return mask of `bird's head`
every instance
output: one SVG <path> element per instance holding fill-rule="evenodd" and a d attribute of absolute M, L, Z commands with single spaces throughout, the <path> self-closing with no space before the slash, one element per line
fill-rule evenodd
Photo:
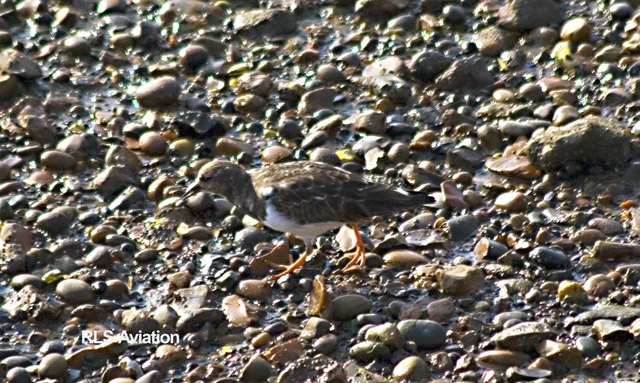
<path fill-rule="evenodd" d="M 241 166 L 226 160 L 214 160 L 206 164 L 199 170 L 197 178 L 193 183 L 189 185 L 183 197 L 184 198 L 189 196 L 199 189 L 206 190 L 224 197 L 233 201 L 233 196 L 238 186 L 242 186 L 246 187 L 246 183 L 251 184 L 250 176 L 246 172 Z"/>

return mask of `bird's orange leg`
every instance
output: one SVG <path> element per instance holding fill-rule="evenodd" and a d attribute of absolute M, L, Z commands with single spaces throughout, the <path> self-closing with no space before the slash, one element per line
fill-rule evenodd
<path fill-rule="evenodd" d="M 294 262 L 289 265 L 273 265 L 271 266 L 281 267 L 285 269 L 278 274 L 272 275 L 268 278 L 272 280 L 275 280 L 285 275 L 293 273 L 296 269 L 301 268 L 305 261 L 307 256 L 312 253 L 313 249 L 313 244 L 305 243 L 305 250 L 303 254 Z"/>
<path fill-rule="evenodd" d="M 343 272 L 350 271 L 357 269 L 361 269 L 365 267 L 366 260 L 365 255 L 365 248 L 361 238 L 359 230 L 356 224 L 351 224 L 351 228 L 353 229 L 356 240 L 356 249 L 353 253 L 345 254 L 352 257 L 351 261 L 342 269 Z"/>

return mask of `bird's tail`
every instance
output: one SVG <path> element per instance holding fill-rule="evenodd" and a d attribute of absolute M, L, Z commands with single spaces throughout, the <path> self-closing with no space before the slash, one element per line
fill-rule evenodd
<path fill-rule="evenodd" d="M 432 204 L 436 202 L 434 198 L 432 196 L 425 194 L 427 193 L 416 191 L 408 191 L 412 198 L 412 201 L 417 205 L 427 205 Z"/>

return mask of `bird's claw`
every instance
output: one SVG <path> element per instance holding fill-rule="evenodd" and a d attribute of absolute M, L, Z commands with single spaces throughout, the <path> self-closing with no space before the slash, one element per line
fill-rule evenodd
<path fill-rule="evenodd" d="M 283 271 L 277 274 L 268 277 L 269 280 L 276 280 L 285 275 L 293 273 L 297 269 L 301 268 L 310 252 L 306 251 L 294 262 L 291 258 L 292 262 L 288 265 L 282 265 L 267 261 L 268 264 L 274 268 L 283 269 Z"/>
<path fill-rule="evenodd" d="M 278 268 L 283 270 L 283 271 L 277 274 L 272 275 L 268 276 L 268 280 L 275 280 L 279 279 L 279 278 L 289 274 L 292 274 L 295 270 L 300 268 L 300 266 L 295 264 L 288 265 L 284 265 L 274 264 L 274 267 Z"/>
<path fill-rule="evenodd" d="M 356 250 L 355 252 L 345 254 L 346 256 L 350 256 L 351 258 L 350 262 L 346 266 L 342 268 L 342 272 L 352 272 L 356 270 L 364 270 L 366 262 L 365 253 L 364 248 Z"/>

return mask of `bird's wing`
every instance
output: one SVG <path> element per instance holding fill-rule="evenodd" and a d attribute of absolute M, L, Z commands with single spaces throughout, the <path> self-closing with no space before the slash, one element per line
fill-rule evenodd
<path fill-rule="evenodd" d="M 429 197 L 423 194 L 410 192 L 367 180 L 361 176 L 326 164 L 305 161 L 304 166 L 285 163 L 270 171 L 258 171 L 253 175 L 254 185 L 259 195 L 272 203 L 281 212 L 290 216 L 297 217 L 300 224 L 323 222 L 357 222 L 378 215 L 383 215 L 411 209 L 430 202 Z"/>

